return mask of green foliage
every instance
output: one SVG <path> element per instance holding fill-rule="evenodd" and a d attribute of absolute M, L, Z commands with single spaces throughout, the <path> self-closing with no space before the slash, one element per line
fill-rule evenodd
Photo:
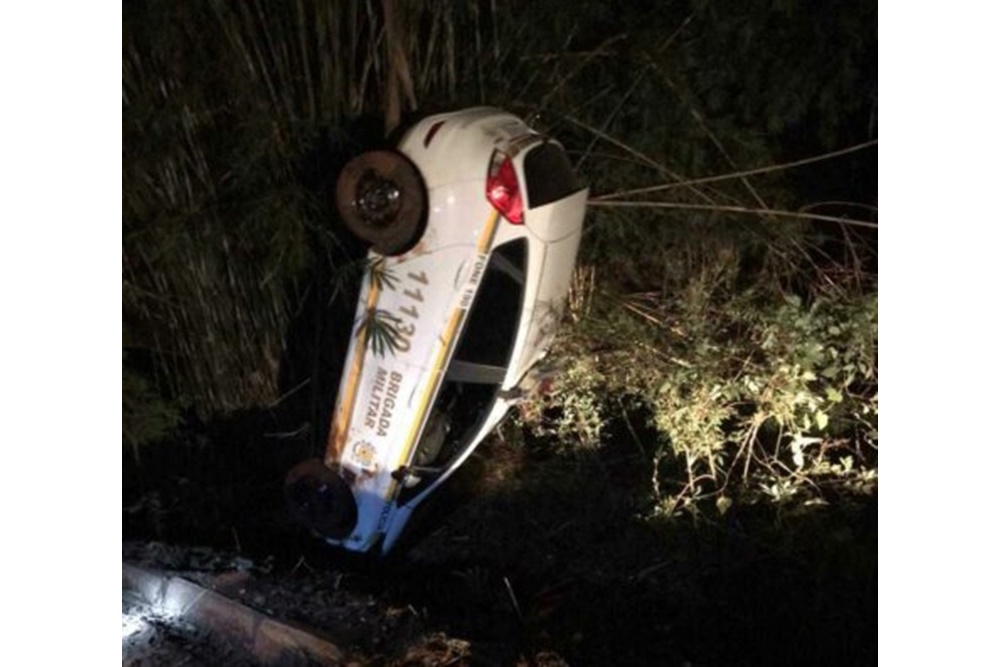
<path fill-rule="evenodd" d="M 159 440 L 169 435 L 180 422 L 180 410 L 177 402 L 166 400 L 151 384 L 145 377 L 123 364 L 123 444 L 130 447 L 138 460 L 140 447 L 145 444 Z"/>
<path fill-rule="evenodd" d="M 840 284 L 830 282 L 830 271 L 819 271 L 808 299 L 775 286 L 766 270 L 752 277 L 738 276 L 732 246 L 721 237 L 713 270 L 696 271 L 688 265 L 686 285 L 671 277 L 672 290 L 623 293 L 612 285 L 596 293 L 591 313 L 563 334 L 560 347 L 569 366 L 544 408 L 524 411 L 536 433 L 591 447 L 601 444 L 600 426 L 615 416 L 616 397 L 638 397 L 651 413 L 648 426 L 656 435 L 642 447 L 650 454 L 651 494 L 661 510 L 696 509 L 700 500 L 712 499 L 719 513 L 725 513 L 735 495 L 756 499 L 819 501 L 838 491 L 871 491 L 877 483 L 877 292 L 871 282 Z M 802 261 L 796 269 L 806 275 L 808 264 Z"/>

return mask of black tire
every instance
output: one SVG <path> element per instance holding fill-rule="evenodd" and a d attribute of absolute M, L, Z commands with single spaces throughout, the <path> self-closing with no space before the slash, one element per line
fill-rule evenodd
<path fill-rule="evenodd" d="M 358 516 L 357 505 L 349 485 L 339 474 L 327 467 L 318 459 L 309 459 L 295 466 L 286 476 L 284 487 L 285 500 L 291 514 L 301 524 L 322 536 L 334 539 L 343 539 L 350 535 L 356 524 Z"/>
<path fill-rule="evenodd" d="M 340 216 L 350 231 L 360 239 L 370 244 L 375 252 L 385 255 L 397 255 L 407 251 L 416 243 L 422 232 L 426 216 L 427 202 L 426 189 L 416 167 L 400 153 L 386 150 L 365 152 L 349 161 L 339 176 L 336 191 L 336 203 Z"/>

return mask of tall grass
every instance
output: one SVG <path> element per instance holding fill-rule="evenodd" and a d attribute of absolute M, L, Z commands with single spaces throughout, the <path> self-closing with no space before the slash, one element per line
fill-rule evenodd
<path fill-rule="evenodd" d="M 205 416 L 274 403 L 279 398 L 278 375 L 292 311 L 310 285 L 317 262 L 347 265 L 324 191 L 339 161 L 355 149 L 343 125 L 356 116 L 390 109 L 385 121 L 387 131 L 422 98 L 458 99 L 459 77 L 473 78 L 475 68 L 458 48 L 458 36 L 473 27 L 480 36 L 488 23 L 477 5 L 445 2 L 399 3 L 366 1 L 269 3 L 212 1 L 208 3 L 143 2 L 126 6 L 123 52 L 123 132 L 126 157 L 123 175 L 123 310 L 125 347 L 155 369 L 161 391 Z"/>

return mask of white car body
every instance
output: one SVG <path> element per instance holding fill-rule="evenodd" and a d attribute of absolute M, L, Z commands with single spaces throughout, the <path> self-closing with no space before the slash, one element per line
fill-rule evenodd
<path fill-rule="evenodd" d="M 533 131 L 517 117 L 493 108 L 478 108 L 425 118 L 404 135 L 396 148 L 420 171 L 427 193 L 427 224 L 414 247 L 397 256 L 368 255 L 372 265 L 359 294 L 355 322 L 331 425 L 324 463 L 349 484 L 357 506 L 357 522 L 347 536 L 324 539 L 352 551 L 391 550 L 414 509 L 460 466 L 514 404 L 527 374 L 545 354 L 561 319 L 579 245 L 588 192 L 585 186 L 541 206 L 531 206 L 531 184 L 526 186 L 525 157 L 537 147 L 555 142 Z M 506 365 L 464 363 L 453 356 L 467 330 L 470 309 L 479 293 L 488 266 L 514 281 L 521 274 L 523 287 L 516 330 Z M 484 384 L 496 389 L 474 425 L 464 433 L 446 434 L 453 455 L 432 471 L 415 463 L 426 430 L 449 428 L 445 409 L 434 412 L 439 423 L 429 426 L 433 407 L 445 383 L 454 380 L 455 406 L 463 393 L 476 393 L 473 384 Z M 510 223 L 485 197 L 486 177 L 496 150 L 514 163 L 524 203 L 523 225 Z M 377 349 L 366 330 L 374 317 L 393 326 L 391 349 Z M 498 257 L 491 263 L 496 248 L 503 246 L 517 262 Z M 498 286 L 510 282 L 497 277 Z"/>

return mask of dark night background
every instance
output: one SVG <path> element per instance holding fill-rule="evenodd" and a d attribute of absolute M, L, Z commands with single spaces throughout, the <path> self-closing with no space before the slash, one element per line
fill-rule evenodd
<path fill-rule="evenodd" d="M 243 601 L 332 634 L 362 662 L 397 664 L 455 664 L 875 664 L 877 618 L 877 5 L 874 1 L 792 2 L 395 2 L 172 2 L 149 0 L 123 4 L 123 546 L 125 557 L 170 570 L 224 570 L 234 561 L 249 563 L 261 597 Z M 341 165 L 422 113 L 482 104 L 513 110 L 561 141 L 592 190 L 579 271 L 555 356 L 563 369 L 556 391 L 509 418 L 419 521 L 408 549 L 383 562 L 358 561 L 327 548 L 290 523 L 280 493 L 285 471 L 323 450 L 366 250 L 337 221 L 330 191 Z M 636 194 L 625 191 L 769 167 L 838 152 L 802 166 Z"/>

